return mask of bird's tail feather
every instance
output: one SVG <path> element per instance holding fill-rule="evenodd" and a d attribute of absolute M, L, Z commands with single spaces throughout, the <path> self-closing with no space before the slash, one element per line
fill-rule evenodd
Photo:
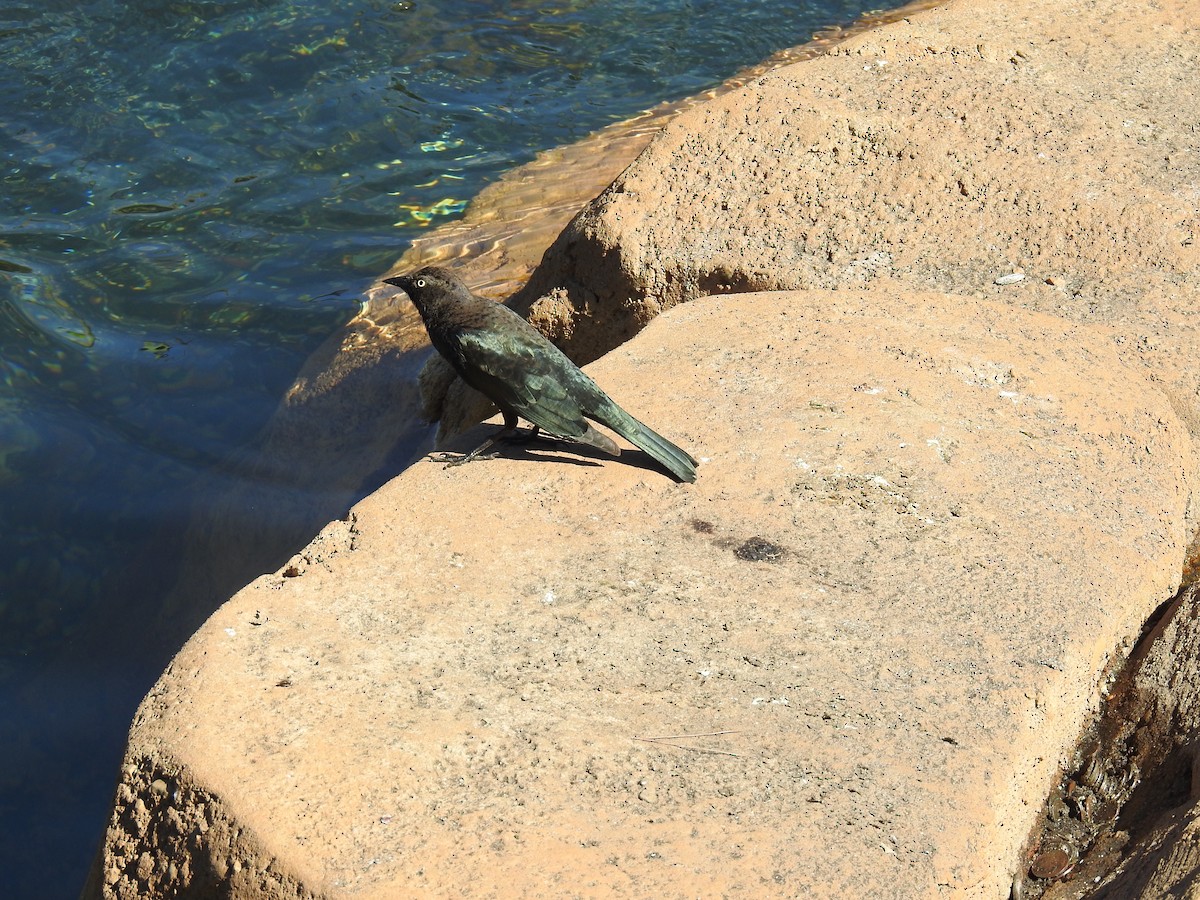
<path fill-rule="evenodd" d="M 695 482 L 697 461 L 689 454 L 613 404 L 605 413 L 604 417 L 596 416 L 597 420 L 614 431 L 657 461 L 667 469 L 681 482 Z"/>
<path fill-rule="evenodd" d="M 604 452 L 614 456 L 620 456 L 620 448 L 612 439 L 598 431 L 588 424 L 587 429 L 583 434 L 575 438 L 577 441 L 588 444 Z"/>

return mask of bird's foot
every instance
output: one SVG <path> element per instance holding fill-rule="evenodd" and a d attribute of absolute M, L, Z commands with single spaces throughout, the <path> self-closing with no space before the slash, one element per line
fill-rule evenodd
<path fill-rule="evenodd" d="M 500 454 L 497 452 L 482 454 L 471 453 L 467 454 L 459 454 L 445 452 L 441 453 L 436 453 L 429 456 L 430 461 L 444 463 L 444 468 L 449 468 L 459 466 L 469 462 L 495 459 Z"/>

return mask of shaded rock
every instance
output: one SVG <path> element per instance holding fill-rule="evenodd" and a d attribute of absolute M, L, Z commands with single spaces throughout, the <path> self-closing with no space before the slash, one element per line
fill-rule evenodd
<path fill-rule="evenodd" d="M 1128 900 L 1134 898 L 1149 900 L 1166 897 L 1192 900 L 1200 895 L 1200 807 L 1193 803 L 1173 810 L 1164 816 L 1158 827 L 1130 858 L 1111 882 L 1099 886 L 1090 896 L 1112 900 Z"/>
<path fill-rule="evenodd" d="M 411 462 L 433 438 L 420 430 L 421 400 L 416 380 L 429 350 L 423 327 L 410 302 L 390 291 L 374 291 L 363 311 L 311 355 L 277 410 L 250 448 L 232 454 L 223 464 L 229 488 L 198 499 L 192 509 L 178 577 L 170 592 L 143 615 L 158 619 L 162 633 L 174 634 L 184 627 L 179 643 L 221 602 L 249 580 L 277 566 L 362 496 Z"/>

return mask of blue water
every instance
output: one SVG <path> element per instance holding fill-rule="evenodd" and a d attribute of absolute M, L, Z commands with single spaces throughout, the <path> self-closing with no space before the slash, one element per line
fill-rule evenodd
<path fill-rule="evenodd" d="M 0 6 L 0 603 L 0 897 L 75 897 L 102 829 L 129 719 L 139 700 L 189 629 L 215 606 L 162 615 L 157 603 L 173 581 L 190 511 L 200 497 L 237 487 L 224 458 L 253 453 L 253 441 L 308 353 L 356 311 L 360 293 L 421 231 L 458 214 L 472 195 L 507 167 L 656 103 L 694 93 L 783 47 L 801 44 L 820 26 L 852 20 L 866 4 L 852 0 L 694 0 L 373 2 L 369 0 L 99 0 L 10 0 Z M 315 491 L 320 485 L 284 483 L 276 491 Z"/>

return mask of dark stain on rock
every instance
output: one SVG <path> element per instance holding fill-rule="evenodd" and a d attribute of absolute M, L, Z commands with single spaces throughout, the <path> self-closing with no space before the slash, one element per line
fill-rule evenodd
<path fill-rule="evenodd" d="M 780 560 L 784 554 L 783 548 L 759 536 L 755 536 L 742 543 L 733 550 L 738 558 L 748 561 L 759 561 L 774 562 Z"/>
<path fill-rule="evenodd" d="M 711 521 L 698 518 L 690 519 L 689 525 L 695 533 L 711 536 L 713 545 L 722 550 L 730 550 L 740 559 L 752 562 L 777 562 L 790 553 L 785 548 L 763 537 L 757 535 L 743 540 L 739 538 L 719 535 L 717 526 Z"/>

